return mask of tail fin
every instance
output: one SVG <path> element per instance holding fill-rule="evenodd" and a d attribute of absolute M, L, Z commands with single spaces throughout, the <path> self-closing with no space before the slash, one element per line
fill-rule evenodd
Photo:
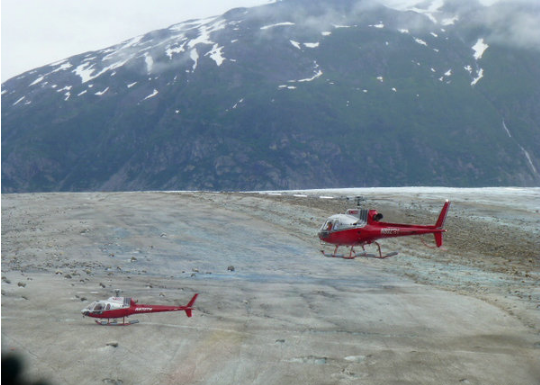
<path fill-rule="evenodd" d="M 445 203 L 446 204 L 444 204 L 436 223 L 434 227 L 440 231 L 434 233 L 435 241 L 437 247 L 441 247 L 443 244 L 443 232 L 447 230 L 443 229 L 446 218 L 450 204 L 450 203 L 447 199 Z"/>
<path fill-rule="evenodd" d="M 187 317 L 192 317 L 192 314 L 193 306 L 198 296 L 198 292 L 197 294 L 195 294 L 187 305 L 186 304 L 185 310 Z"/>
<path fill-rule="evenodd" d="M 442 229 L 444 225 L 449 207 L 450 205 L 450 203 L 447 199 L 445 203 L 446 204 L 444 204 L 437 221 L 435 225 L 436 228 Z"/>

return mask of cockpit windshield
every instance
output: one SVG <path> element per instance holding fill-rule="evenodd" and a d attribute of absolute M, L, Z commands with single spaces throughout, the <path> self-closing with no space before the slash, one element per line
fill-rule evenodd
<path fill-rule="evenodd" d="M 111 297 L 107 300 L 103 300 L 95 301 L 91 303 L 86 307 L 82 311 L 83 314 L 101 314 L 104 312 L 117 309 L 125 308 L 129 308 L 131 303 L 132 299 L 128 297 Z"/>
<path fill-rule="evenodd" d="M 327 219 L 320 229 L 320 231 L 325 232 L 329 232 L 347 229 L 361 227 L 365 226 L 367 222 L 358 217 L 347 214 L 336 214 Z"/>
<path fill-rule="evenodd" d="M 331 231 L 333 227 L 333 222 L 332 220 L 328 220 L 321 226 L 320 230 L 323 231 Z"/>
<path fill-rule="evenodd" d="M 90 304 L 84 309 L 83 308 L 83 312 L 86 311 L 91 313 L 95 313 L 99 314 L 102 313 L 105 308 L 104 303 L 101 301 L 95 301 Z"/>

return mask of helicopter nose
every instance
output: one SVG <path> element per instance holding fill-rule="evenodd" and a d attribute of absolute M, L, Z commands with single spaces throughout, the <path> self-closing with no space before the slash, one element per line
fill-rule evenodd
<path fill-rule="evenodd" d="M 328 231 L 319 231 L 318 233 L 318 237 L 322 240 L 328 237 L 329 233 Z"/>
<path fill-rule="evenodd" d="M 81 310 L 81 312 L 83 316 L 87 316 L 89 315 L 89 311 L 85 309 Z"/>

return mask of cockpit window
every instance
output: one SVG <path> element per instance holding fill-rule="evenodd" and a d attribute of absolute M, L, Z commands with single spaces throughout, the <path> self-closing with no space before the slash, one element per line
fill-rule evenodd
<path fill-rule="evenodd" d="M 326 231 L 331 231 L 333 227 L 333 221 L 329 220 L 324 223 L 321 229 L 321 230 Z"/>
<path fill-rule="evenodd" d="M 92 313 L 101 313 L 104 309 L 104 307 L 102 303 L 98 301 L 95 301 L 93 302 L 84 309 Z"/>

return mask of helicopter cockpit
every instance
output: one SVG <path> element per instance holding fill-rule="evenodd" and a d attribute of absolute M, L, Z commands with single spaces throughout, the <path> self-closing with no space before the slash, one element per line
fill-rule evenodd
<path fill-rule="evenodd" d="M 118 309 L 125 308 L 129 307 L 131 302 L 131 298 L 121 297 L 111 297 L 107 300 L 103 300 L 95 301 L 91 303 L 81 311 L 84 315 L 93 314 L 101 314 L 105 311 L 113 310 Z"/>
<path fill-rule="evenodd" d="M 365 209 L 350 209 L 344 214 L 336 214 L 329 217 L 325 223 L 321 227 L 320 231 L 330 232 L 348 228 L 364 227 L 368 223 L 368 218 L 369 210 Z"/>
<path fill-rule="evenodd" d="M 101 314 L 107 307 L 106 301 L 94 301 L 86 307 L 81 311 L 84 314 Z M 110 309 L 110 304 L 109 307 Z"/>

